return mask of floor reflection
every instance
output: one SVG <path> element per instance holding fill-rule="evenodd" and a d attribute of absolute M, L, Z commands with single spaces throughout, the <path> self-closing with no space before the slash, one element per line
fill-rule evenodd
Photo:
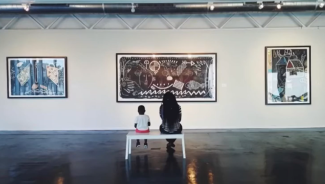
<path fill-rule="evenodd" d="M 140 182 L 149 183 L 149 182 L 162 183 L 167 182 L 171 184 L 181 183 L 185 183 L 186 179 L 186 160 L 179 157 L 176 158 L 174 154 L 166 154 L 153 157 L 148 157 L 150 156 L 146 155 L 129 155 L 129 159 L 125 161 L 126 167 L 126 175 L 128 183 L 136 183 Z"/>
<path fill-rule="evenodd" d="M 27 183 L 36 184 L 71 184 L 70 167 L 70 163 L 63 159 L 45 159 L 43 158 L 38 161 L 29 160 L 25 162 L 21 162 L 14 165 L 10 167 L 9 172 L 10 178 L 10 184 L 23 184 Z"/>
<path fill-rule="evenodd" d="M 167 184 L 305 184 L 324 184 L 325 178 L 325 160 L 324 156 L 325 150 L 325 132 L 296 133 L 205 133 L 186 134 L 186 161 L 182 157 L 181 141 L 176 141 L 175 153 L 169 155 L 166 149 L 166 142 L 161 140 L 149 140 L 149 149 L 134 147 L 128 161 L 124 159 L 125 145 L 125 134 L 120 133 L 87 135 L 0 135 L 0 184 L 127 184 Z"/>
<path fill-rule="evenodd" d="M 145 154 L 143 155 L 130 155 L 128 160 L 125 162 L 126 166 L 126 175 L 129 183 L 153 183 L 157 184 L 162 183 L 177 184 L 181 183 L 188 184 L 208 184 L 221 183 L 221 177 L 214 177 L 220 174 L 220 168 L 218 159 L 218 155 L 211 153 L 200 153 L 197 155 L 195 154 L 186 159 L 182 159 L 181 155 L 176 156 L 172 154 L 158 154 L 154 156 Z"/>
<path fill-rule="evenodd" d="M 187 184 L 208 184 L 221 183 L 221 177 L 215 177 L 219 175 L 221 171 L 220 166 L 219 159 L 219 155 L 213 153 L 195 152 L 197 153 L 191 155 L 188 159 L 187 172 Z"/>
<path fill-rule="evenodd" d="M 197 184 L 197 166 L 196 168 L 197 164 L 197 160 L 195 159 L 193 159 L 189 164 L 187 170 L 187 174 L 188 180 L 190 184 Z"/>
<path fill-rule="evenodd" d="M 266 162 L 265 166 L 266 182 L 268 184 L 305 184 L 309 183 L 311 177 L 310 172 L 311 174 L 311 157 L 309 153 L 304 152 L 300 152 L 293 150 L 267 150 L 265 157 Z"/>

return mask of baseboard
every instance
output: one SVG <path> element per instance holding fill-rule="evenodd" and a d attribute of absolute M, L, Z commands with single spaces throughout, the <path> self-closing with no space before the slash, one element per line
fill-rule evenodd
<path fill-rule="evenodd" d="M 306 131 L 313 132 L 318 131 L 322 132 L 325 131 L 325 127 L 321 127 L 319 128 L 253 128 L 231 129 L 184 129 L 183 132 L 186 133 L 214 133 L 239 132 L 237 133 L 244 132 L 258 133 L 269 132 L 308 132 Z M 0 135 L 6 134 L 9 135 L 42 135 L 47 135 L 52 134 L 59 135 L 57 134 L 66 135 L 73 135 L 94 134 L 107 134 L 120 133 L 125 134 L 135 129 L 125 129 L 123 130 L 51 130 L 29 131 L 0 131 Z M 151 131 L 158 131 L 158 129 L 151 129 Z"/>

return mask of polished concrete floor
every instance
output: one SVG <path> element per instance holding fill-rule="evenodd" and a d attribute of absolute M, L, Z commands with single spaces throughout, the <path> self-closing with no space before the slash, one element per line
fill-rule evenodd
<path fill-rule="evenodd" d="M 187 158 L 183 161 L 182 156 L 180 141 L 176 141 L 175 154 L 166 153 L 166 142 L 162 140 L 149 140 L 149 149 L 135 148 L 135 142 L 133 142 L 132 154 L 129 160 L 125 161 L 125 133 L 93 134 L 59 134 L 43 135 L 39 134 L 33 135 L 0 135 L 0 184 L 126 184 L 149 183 L 160 184 L 178 184 L 182 183 L 189 184 L 325 184 L 325 132 L 319 131 L 309 132 L 248 133 L 185 133 Z"/>

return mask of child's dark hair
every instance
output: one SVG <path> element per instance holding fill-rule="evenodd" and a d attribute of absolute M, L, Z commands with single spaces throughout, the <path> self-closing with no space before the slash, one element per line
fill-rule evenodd
<path fill-rule="evenodd" d="M 138 106 L 138 113 L 142 115 L 143 114 L 145 113 L 145 107 L 143 105 L 139 105 L 141 106 Z"/>

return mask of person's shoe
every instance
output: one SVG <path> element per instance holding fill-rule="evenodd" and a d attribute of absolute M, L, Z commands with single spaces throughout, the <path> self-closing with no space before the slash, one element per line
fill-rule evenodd
<path fill-rule="evenodd" d="M 175 144 L 173 143 L 168 143 L 167 145 L 167 149 L 168 147 L 173 148 L 175 147 Z"/>
<path fill-rule="evenodd" d="M 140 142 L 138 140 L 136 143 L 136 147 L 140 147 Z"/>
<path fill-rule="evenodd" d="M 175 151 L 173 148 L 169 147 L 168 146 L 166 152 L 170 154 L 173 154 Z"/>
<path fill-rule="evenodd" d="M 169 143 L 168 142 L 166 146 L 167 150 L 169 148 L 171 148 L 171 144 Z"/>
<path fill-rule="evenodd" d="M 148 148 L 148 143 L 144 143 L 144 148 Z"/>

